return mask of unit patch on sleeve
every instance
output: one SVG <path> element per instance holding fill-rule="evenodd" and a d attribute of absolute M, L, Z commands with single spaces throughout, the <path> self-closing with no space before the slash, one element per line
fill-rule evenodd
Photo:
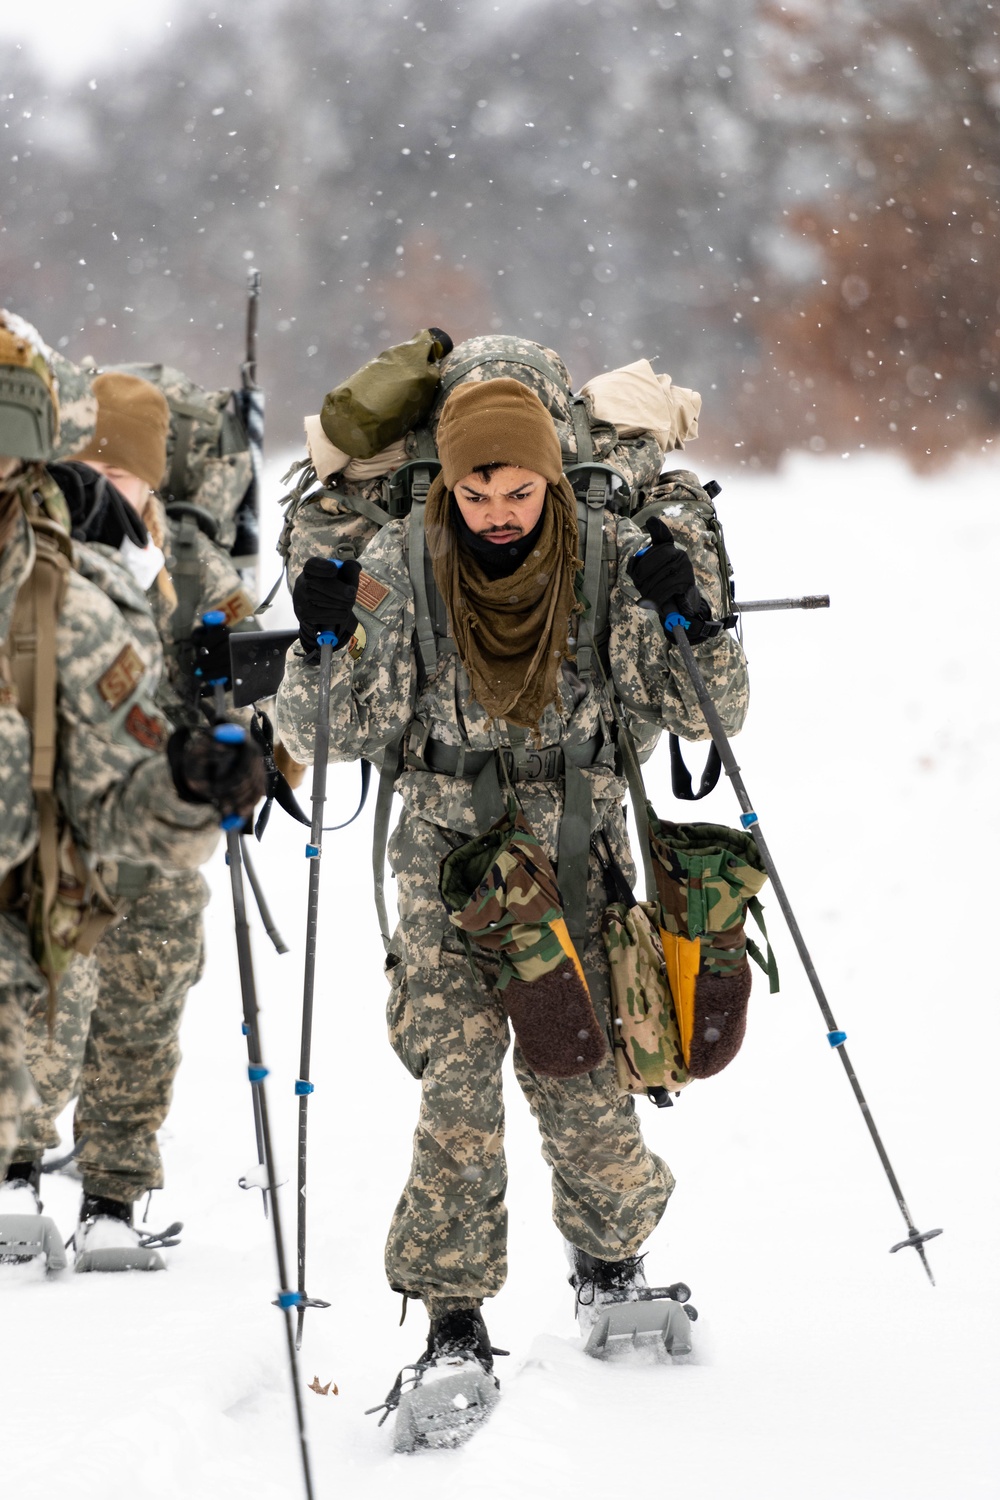
<path fill-rule="evenodd" d="M 144 748 L 154 751 L 161 750 L 167 738 L 165 721 L 157 715 L 148 714 L 137 702 L 129 710 L 124 721 L 124 727 L 127 733 Z"/>
<path fill-rule="evenodd" d="M 363 654 L 367 643 L 367 633 L 364 626 L 358 622 L 347 648 L 350 658 L 355 661 L 359 660 Z"/>
<path fill-rule="evenodd" d="M 114 710 L 130 695 L 141 681 L 145 672 L 145 667 L 138 653 L 132 645 L 127 644 L 97 682 L 98 692 L 109 709 Z"/>
<path fill-rule="evenodd" d="M 364 609 L 374 614 L 390 592 L 389 588 L 363 570 L 359 578 L 357 593 L 357 603 Z"/>
<path fill-rule="evenodd" d="M 248 617 L 253 614 L 253 605 L 246 593 L 242 590 L 237 590 L 214 607 L 225 615 L 225 626 L 231 626 L 239 621 Z"/>

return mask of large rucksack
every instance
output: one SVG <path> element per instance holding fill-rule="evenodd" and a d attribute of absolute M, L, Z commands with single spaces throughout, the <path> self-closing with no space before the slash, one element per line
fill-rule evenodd
<path fill-rule="evenodd" d="M 690 470 L 661 474 L 664 453 L 650 431 L 623 438 L 613 424 L 593 418 L 584 397 L 572 393 L 566 368 L 557 352 L 512 334 L 475 337 L 455 347 L 440 363 L 440 382 L 427 420 L 405 436 L 405 461 L 374 477 L 353 478 L 351 468 L 322 482 L 309 459 L 292 468 L 298 483 L 284 501 L 287 514 L 279 546 L 291 585 L 311 547 L 308 506 L 323 511 L 324 551 L 340 558 L 358 557 L 378 526 L 409 516 L 411 572 L 417 618 L 416 645 L 421 677 L 434 671 L 440 643 L 449 636 L 447 615 L 435 585 L 422 537 L 423 503 L 440 468 L 435 441 L 439 415 L 450 392 L 464 382 L 503 377 L 515 378 L 535 392 L 552 416 L 562 447 L 565 472 L 577 496 L 580 544 L 584 563 L 582 592 L 591 610 L 592 637 L 600 644 L 606 636 L 608 583 L 602 518 L 606 510 L 629 516 L 642 526 L 647 518 L 669 506 L 671 528 L 692 558 L 698 580 L 718 619 L 732 616 L 732 571 L 713 501 L 719 486 L 702 487 Z M 589 647 L 584 644 L 578 668 L 589 673 Z M 330 520 L 336 516 L 334 543 L 329 544 Z"/>
<path fill-rule="evenodd" d="M 441 467 L 435 441 L 438 418 L 449 393 L 461 382 L 502 377 L 516 378 L 535 392 L 552 415 L 560 439 L 566 475 L 576 494 L 586 627 L 580 634 L 575 667 L 580 678 L 611 680 L 606 654 L 611 566 L 617 560 L 610 529 L 603 524 L 606 511 L 628 516 L 641 527 L 650 515 L 666 513 L 672 532 L 691 557 L 698 583 L 716 619 L 733 623 L 732 570 L 713 502 L 718 485 L 701 486 L 694 474 L 683 469 L 662 475 L 663 451 L 651 431 L 623 438 L 613 424 L 594 419 L 585 399 L 572 393 L 565 367 L 556 352 L 517 336 L 495 335 L 466 340 L 440 362 L 440 385 L 426 422 L 405 436 L 405 462 L 399 463 L 396 444 L 390 472 L 354 478 L 350 467 L 321 483 L 310 458 L 294 466 L 286 478 L 298 473 L 298 485 L 285 499 L 286 519 L 278 546 L 291 586 L 307 557 L 318 550 L 341 559 L 360 556 L 377 527 L 405 518 L 409 527 L 409 563 L 415 615 L 414 645 L 421 684 L 435 672 L 441 652 L 453 649 L 446 607 L 436 585 L 424 536 L 424 508 L 428 492 Z M 383 884 L 393 785 L 402 766 L 402 741 L 387 748 L 382 760 L 374 833 L 373 866 L 376 903 L 384 942 L 389 943 Z M 645 805 L 635 750 L 622 764 L 640 808 Z M 578 890 L 566 903 L 578 923 L 585 894 Z M 699 795 L 711 789 L 720 771 L 714 756 Z M 676 736 L 671 736 L 672 757 L 686 775 Z M 674 791 L 684 796 L 675 773 Z"/>

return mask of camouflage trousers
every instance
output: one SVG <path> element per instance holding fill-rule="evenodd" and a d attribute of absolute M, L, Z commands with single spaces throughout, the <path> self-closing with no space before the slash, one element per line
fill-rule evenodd
<path fill-rule="evenodd" d="M 16 1150 L 23 1114 L 37 1098 L 25 1057 L 25 1015 L 43 988 L 42 976 L 31 961 L 27 936 L 22 923 L 0 914 L 0 1181 L 2 1181 Z"/>
<path fill-rule="evenodd" d="M 389 1036 L 395 1052 L 423 1086 L 410 1174 L 392 1220 L 386 1247 L 386 1274 L 392 1288 L 422 1299 L 430 1315 L 477 1304 L 498 1292 L 506 1279 L 506 1172 L 501 1068 L 510 1037 L 502 1000 L 493 987 L 498 970 L 489 955 L 474 954 L 475 975 L 455 929 L 448 923 L 437 885 L 441 859 L 475 833 L 437 825 L 406 810 L 390 844 L 390 860 L 397 875 L 400 918 L 387 961 L 391 989 L 388 1007 Z M 593 1256 L 617 1260 L 636 1252 L 662 1217 L 674 1181 L 668 1167 L 644 1145 L 631 1096 L 619 1093 L 611 1051 L 595 1071 L 566 1081 L 532 1073 L 515 1047 L 514 1071 L 540 1130 L 543 1156 L 552 1170 L 553 1219 L 564 1238 Z M 597 1016 L 608 1025 L 608 971 L 599 922 L 608 899 L 593 856 L 588 877 L 587 945 L 581 956 Z M 521 789 L 524 812 L 551 859 L 555 857 L 561 799 L 556 783 L 540 783 Z M 617 860 L 631 877 L 632 867 L 619 806 L 604 809 L 604 820 Z"/>
<path fill-rule="evenodd" d="M 186 994 L 202 975 L 204 930 L 200 914 L 208 896 L 204 881 L 196 871 L 175 877 L 155 876 L 144 894 L 130 904 L 123 919 L 104 936 L 91 958 L 75 958 L 60 987 L 55 1035 L 48 1040 L 43 999 L 28 1012 L 27 1059 L 41 1103 L 24 1111 L 15 1160 L 32 1160 L 59 1141 L 54 1122 L 74 1094 L 78 1095 L 73 1127 L 85 1192 L 131 1203 L 149 1189 L 163 1187 L 163 1167 L 155 1134 L 166 1117 L 180 1060 L 179 1031 Z"/>

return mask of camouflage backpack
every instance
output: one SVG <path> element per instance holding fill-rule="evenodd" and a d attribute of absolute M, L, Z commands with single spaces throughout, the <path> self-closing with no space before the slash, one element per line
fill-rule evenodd
<path fill-rule="evenodd" d="M 237 514 L 254 481 L 253 462 L 245 426 L 236 408 L 236 393 L 231 389 L 208 391 L 174 368 L 159 364 L 132 363 L 105 367 L 149 381 L 161 390 L 170 407 L 170 426 L 167 443 L 167 465 L 160 491 L 170 518 L 191 517 L 210 538 L 227 551 L 232 551 L 237 535 Z"/>

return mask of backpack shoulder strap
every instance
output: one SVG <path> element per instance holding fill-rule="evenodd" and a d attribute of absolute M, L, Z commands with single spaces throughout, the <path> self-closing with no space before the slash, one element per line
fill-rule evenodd
<path fill-rule="evenodd" d="M 19 591 L 13 611 L 9 647 L 11 673 L 21 712 L 32 728 L 32 786 L 36 793 L 51 793 L 54 784 L 57 732 L 57 627 L 65 596 L 70 569 L 69 542 L 61 528 L 39 516 L 31 519 L 35 545 L 35 558 L 32 570 Z"/>
<path fill-rule="evenodd" d="M 607 628 L 608 608 L 608 571 L 605 563 L 604 518 L 610 493 L 610 470 L 595 467 L 591 472 L 585 497 L 577 500 L 578 521 L 584 565 L 582 587 L 590 629 L 581 634 L 577 651 L 577 670 L 581 677 L 589 676 L 593 669 L 593 651 L 602 645 Z"/>

